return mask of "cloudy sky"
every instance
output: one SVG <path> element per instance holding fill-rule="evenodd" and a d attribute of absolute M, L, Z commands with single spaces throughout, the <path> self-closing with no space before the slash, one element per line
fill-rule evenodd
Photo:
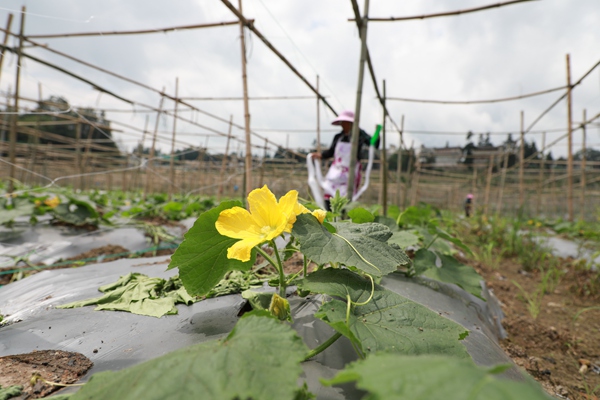
<path fill-rule="evenodd" d="M 566 85 L 566 54 L 570 54 L 572 81 L 576 81 L 600 60 L 600 8 L 597 0 L 538 0 L 457 16 L 398 22 L 369 22 L 367 40 L 380 89 L 385 79 L 387 97 L 463 101 L 517 96 Z M 72 106 L 103 109 L 119 133 L 114 136 L 129 150 L 140 140 L 148 115 L 148 130 L 153 131 L 157 113 L 149 113 L 145 105 L 158 108 L 161 88 L 174 97 L 176 77 L 179 81 L 179 96 L 186 98 L 242 97 L 241 51 L 239 25 L 208 28 L 151 34 L 34 39 L 54 49 L 157 90 L 146 89 L 40 48 L 26 47 L 26 53 L 54 64 L 135 103 L 128 104 L 75 79 L 31 60 L 25 60 L 21 74 L 21 95 L 33 99 L 52 96 L 63 96 Z M 349 0 L 243 0 L 244 16 L 255 21 L 255 27 L 315 86 L 318 77 L 321 92 L 337 112 L 355 107 L 358 78 L 360 42 Z M 14 14 L 12 32 L 19 31 L 21 6 L 26 6 L 25 35 L 160 29 L 187 25 L 236 21 L 235 15 L 219 0 L 179 0 L 170 2 L 153 0 L 93 0 L 3 0 L 0 5 L 0 26 L 5 26 L 9 13 Z M 465 105 L 443 105 L 387 100 L 392 120 L 399 126 L 403 116 L 406 145 L 449 146 L 464 145 L 466 132 L 490 133 L 493 144 L 504 142 L 507 132 L 519 133 L 521 110 L 527 127 L 549 106 L 565 92 L 560 91 L 511 102 Z M 275 143 L 292 148 L 309 148 L 316 138 L 317 103 L 311 90 L 251 32 L 247 32 L 248 86 L 250 97 L 308 97 L 299 99 L 251 100 L 251 130 Z M 243 126 L 243 103 L 239 100 L 188 100 L 193 106 L 218 118 L 180 106 L 179 115 L 197 124 L 177 121 L 178 148 L 207 145 L 212 152 L 224 152 L 225 139 L 213 133 L 227 134 L 230 115 L 237 126 Z M 370 0 L 370 17 L 400 17 L 464 9 L 492 4 L 495 0 L 412 1 Z M 595 69 L 573 92 L 573 121 L 580 122 L 585 108 L 589 118 L 600 113 L 600 67 Z M 525 138 L 541 144 L 542 132 L 547 132 L 547 144 L 567 131 L 566 102 L 562 101 L 536 124 Z M 367 73 L 363 87 L 361 127 L 371 133 L 382 118 L 382 110 L 375 98 L 373 83 Z M 5 58 L 0 83 L 2 98 L 15 88 L 16 57 L 9 53 Z M 336 131 L 330 124 L 334 114 L 322 105 L 320 109 L 321 142 L 329 144 Z M 169 152 L 173 118 L 162 115 L 158 127 L 161 150 Z M 588 129 L 588 144 L 600 147 L 600 132 L 597 125 Z M 241 139 L 232 144 L 231 150 L 243 149 L 244 130 L 234 126 L 232 133 Z M 398 145 L 399 135 L 388 123 L 388 144 Z M 552 147 L 554 156 L 566 155 L 566 140 Z M 575 152 L 581 144 L 581 130 L 575 133 Z M 166 100 L 163 108 L 173 110 L 174 102 Z M 254 136 L 253 145 L 262 146 L 264 141 Z M 9 45 L 17 44 L 11 37 Z"/>

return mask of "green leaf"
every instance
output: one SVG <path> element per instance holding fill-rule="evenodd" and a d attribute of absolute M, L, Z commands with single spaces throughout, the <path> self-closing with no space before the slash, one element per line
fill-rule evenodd
<path fill-rule="evenodd" d="M 332 224 L 336 229 L 338 233 L 331 233 L 313 217 L 308 215 L 299 215 L 294 225 L 292 233 L 299 243 L 301 252 L 319 265 L 330 263 L 339 263 L 349 267 L 354 267 L 372 275 L 379 277 L 395 271 L 401 266 L 407 265 L 410 261 L 403 251 L 390 246 L 385 242 L 393 233 L 383 224 L 371 223 L 360 224 L 348 223 L 336 223 Z"/>
<path fill-rule="evenodd" d="M 481 294 L 482 289 L 480 283 L 483 279 L 472 267 L 462 264 L 452 256 L 440 254 L 441 264 L 439 268 L 435 266 L 424 271 L 422 275 L 438 281 L 456 284 L 464 290 L 476 296 L 485 301 Z M 431 259 L 431 252 L 434 258 L 436 255 L 428 250 L 420 249 L 417 253 L 423 251 L 427 252 L 426 259 Z M 414 261 L 416 266 L 416 261 L 417 254 Z"/>
<path fill-rule="evenodd" d="M 130 368 L 116 372 L 102 372 L 94 375 L 86 385 L 73 395 L 72 400 L 85 399 L 193 399 L 294 399 L 295 394 L 300 388 L 297 381 L 302 371 L 300 363 L 308 350 L 302 341 L 288 325 L 279 322 L 274 319 L 251 315 L 240 320 L 227 338 L 221 342 L 213 341 L 181 349 L 158 358 Z"/>
<path fill-rule="evenodd" d="M 87 207 L 77 204 L 73 204 L 75 209 L 71 212 L 71 203 L 61 203 L 51 210 L 56 218 L 67 223 L 78 226 L 83 225 L 87 222 L 94 218 L 94 214 Z"/>
<path fill-rule="evenodd" d="M 350 312 L 348 323 L 346 323 L 347 304 L 339 300 L 333 300 L 323 305 L 315 315 L 331 326 L 337 331 L 347 337 L 360 349 L 365 353 L 380 351 L 395 352 L 412 355 L 425 354 L 442 354 L 465 358 L 469 357 L 463 345 L 459 342 L 459 338 L 465 331 L 464 327 L 443 317 L 424 306 L 403 297 L 376 284 L 372 300 L 365 305 L 355 305 Z M 345 274 L 343 278 L 337 278 L 331 274 L 319 274 L 315 272 L 306 278 L 303 288 L 340 297 L 347 290 L 351 297 L 366 301 L 371 291 L 371 283 L 357 275 Z M 348 288 L 341 290 L 338 279 Z"/>
<path fill-rule="evenodd" d="M 498 368 L 486 369 L 476 366 L 471 360 L 463 360 L 441 356 L 402 356 L 395 354 L 377 354 L 351 364 L 331 380 L 321 382 L 328 386 L 356 381 L 356 386 L 369 392 L 368 399 L 421 400 L 437 399 L 452 400 L 506 400 L 546 400 L 550 399 L 537 384 L 530 382 L 519 382 L 497 379 L 493 375 L 500 370 Z"/>
<path fill-rule="evenodd" d="M 335 268 L 326 268 L 309 274 L 307 277 L 297 281 L 297 286 L 303 290 L 309 291 L 315 293 L 325 294 L 338 297 L 345 300 L 348 294 L 353 302 L 365 302 L 370 296 L 372 289 L 371 281 L 350 270 Z"/>
<path fill-rule="evenodd" d="M 192 227 L 184 236 L 184 240 L 172 256 L 168 269 L 179 268 L 179 274 L 185 288 L 190 295 L 202 296 L 207 294 L 212 288 L 220 282 L 228 271 L 235 270 L 249 270 L 255 262 L 256 256 L 256 250 L 252 251 L 251 259 L 246 262 L 227 258 L 227 250 L 238 240 L 220 235 L 216 229 L 215 224 L 221 211 L 236 206 L 242 206 L 239 201 L 227 201 L 214 208 L 200 215 Z"/>
<path fill-rule="evenodd" d="M 348 212 L 348 215 L 351 219 L 353 223 L 361 224 L 362 223 L 374 222 L 375 217 L 372 213 L 363 208 L 358 207 Z"/>
<path fill-rule="evenodd" d="M 12 208 L 6 209 L 4 207 L 7 202 L 5 198 L 0 204 L 0 224 L 12 221 L 16 218 L 22 216 L 33 215 L 35 207 L 27 198 L 12 198 Z"/>
<path fill-rule="evenodd" d="M 436 226 L 431 226 L 429 229 L 430 233 L 433 234 L 438 235 L 439 237 L 444 239 L 452 243 L 463 250 L 471 255 L 473 255 L 472 251 L 459 239 L 452 236 L 450 234 Z"/>
<path fill-rule="evenodd" d="M 394 234 L 388 239 L 388 243 L 392 243 L 396 244 L 403 249 L 418 244 L 420 240 L 418 236 L 408 231 L 397 231 L 392 233 Z"/>
<path fill-rule="evenodd" d="M 376 216 L 374 221 L 372 222 L 376 222 L 387 226 L 392 232 L 396 232 L 400 230 L 399 229 L 395 219 L 389 217 L 381 216 Z"/>
<path fill-rule="evenodd" d="M 413 261 L 414 271 L 415 269 L 415 275 L 421 275 L 427 270 L 431 268 L 437 268 L 436 263 L 437 259 L 437 255 L 433 252 L 423 248 L 420 248 L 415 254 Z"/>

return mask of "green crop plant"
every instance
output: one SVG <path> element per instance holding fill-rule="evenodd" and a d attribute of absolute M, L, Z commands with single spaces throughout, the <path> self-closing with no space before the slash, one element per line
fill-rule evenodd
<path fill-rule="evenodd" d="M 184 392 L 189 397 L 208 399 L 307 399 L 312 397 L 301 377 L 302 363 L 312 359 L 322 352 L 333 351 L 330 346 L 343 336 L 349 341 L 358 359 L 335 377 L 320 381 L 325 386 L 353 381 L 372 398 L 418 398 L 423 391 L 431 394 L 428 398 L 465 399 L 483 399 L 500 390 L 512 399 L 546 399 L 540 388 L 530 383 L 501 381 L 493 377 L 507 367 L 477 368 L 461 342 L 470 334 L 465 328 L 428 308 L 376 283 L 388 275 L 421 276 L 458 285 L 472 295 L 481 297 L 480 277 L 473 269 L 453 258 L 451 245 L 467 253 L 471 250 L 458 238 L 443 230 L 439 212 L 428 206 L 411 207 L 399 213 L 394 220 L 357 206 L 348 212 L 349 220 L 342 220 L 342 206 L 335 204 L 335 214 L 316 209 L 311 211 L 297 201 L 297 192 L 291 191 L 278 200 L 266 186 L 249 193 L 246 210 L 239 201 L 225 201 L 201 214 L 171 258 L 169 269 L 177 268 L 184 287 L 191 296 L 208 296 L 231 271 L 251 272 L 259 253 L 277 273 L 267 281 L 273 291 L 245 291 L 243 295 L 254 308 L 241 317 L 232 331 L 224 339 L 196 344 L 122 371 L 97 373 L 71 399 L 158 398 L 181 398 Z M 332 328 L 333 334 L 310 350 L 293 328 L 287 287 L 296 286 L 298 295 L 320 295 L 320 306 L 313 316 Z M 296 252 L 305 262 L 319 266 L 312 271 L 287 275 L 282 262 Z M 403 250 L 410 246 L 417 249 L 411 262 Z M 278 239 L 283 236 L 287 242 L 284 248 Z"/>

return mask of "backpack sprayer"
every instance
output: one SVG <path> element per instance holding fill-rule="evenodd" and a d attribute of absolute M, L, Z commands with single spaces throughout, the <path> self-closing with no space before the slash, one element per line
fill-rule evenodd
<path fill-rule="evenodd" d="M 311 153 L 307 157 L 308 183 L 315 201 L 320 208 L 325 209 L 325 205 L 323 191 L 323 187 L 324 178 L 322 173 L 320 160 L 314 161 Z M 356 193 L 353 194 L 352 201 L 356 201 L 364 192 L 368 187 L 376 148 L 375 147 L 379 137 L 382 126 L 378 124 L 374 134 L 370 141 L 368 159 L 365 175 L 365 180 L 363 184 Z"/>

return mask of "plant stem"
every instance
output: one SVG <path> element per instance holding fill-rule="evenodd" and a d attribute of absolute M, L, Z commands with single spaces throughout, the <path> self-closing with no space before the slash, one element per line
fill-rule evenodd
<path fill-rule="evenodd" d="M 431 241 L 425 248 L 425 249 L 429 249 L 429 248 L 436 240 L 439 236 L 440 235 L 436 234 Z"/>
<path fill-rule="evenodd" d="M 320 345 L 309 352 L 306 356 L 303 361 L 306 361 L 322 352 L 342 336 L 342 334 L 340 333 L 336 333 Z"/>
<path fill-rule="evenodd" d="M 280 297 L 284 298 L 285 300 L 286 294 L 286 282 L 283 265 L 275 242 L 274 240 L 271 240 L 271 244 L 274 250 L 276 257 L 278 265 L 277 270 L 278 268 L 279 276 L 279 287 Z"/>
<path fill-rule="evenodd" d="M 303 256 L 303 277 L 306 277 L 307 275 L 307 258 L 304 254 Z"/>
<path fill-rule="evenodd" d="M 285 298 L 285 286 L 286 288 L 285 276 L 283 273 L 283 267 L 282 267 L 277 248 L 275 245 L 274 241 L 271 241 L 272 245 L 273 245 L 275 254 L 277 254 L 277 258 L 278 262 L 274 261 L 272 257 L 271 257 L 263 250 L 258 246 L 255 247 L 258 253 L 262 255 L 273 267 L 275 267 L 279 274 L 279 288 L 280 296 Z"/>

